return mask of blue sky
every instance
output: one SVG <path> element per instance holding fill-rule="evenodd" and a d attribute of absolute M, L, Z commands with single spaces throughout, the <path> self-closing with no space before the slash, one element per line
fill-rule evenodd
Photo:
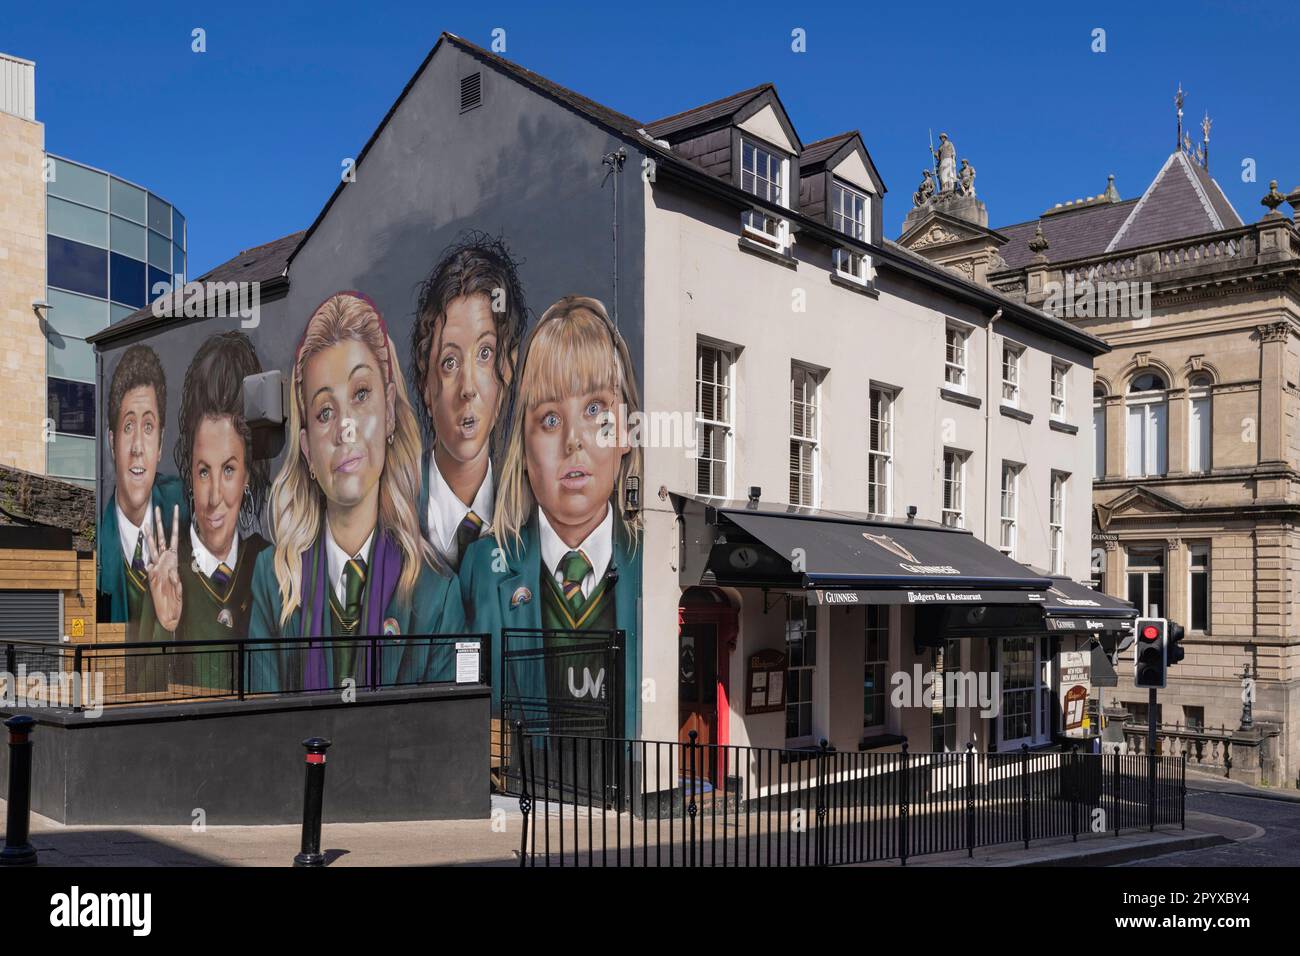
<path fill-rule="evenodd" d="M 1257 220 L 1269 178 L 1277 178 L 1284 193 L 1300 183 L 1300 129 L 1294 121 L 1295 47 L 1300 12 L 1294 4 L 1232 2 L 1041 4 L 838 4 L 813 11 L 793 3 L 718 5 L 655 3 L 586 4 L 357 2 L 75 3 L 0 1 L 0 50 L 37 61 L 37 107 L 49 151 L 103 168 L 148 187 L 176 204 L 188 218 L 191 277 L 241 250 L 308 226 L 337 183 L 342 158 L 356 154 L 444 28 L 488 47 L 495 27 L 506 30 L 506 57 L 627 114 L 648 121 L 759 83 L 774 82 L 804 142 L 858 127 L 886 183 L 885 234 L 895 237 L 927 159 L 928 130 L 945 130 L 978 171 L 977 188 L 995 226 L 1032 218 L 1054 203 L 1101 192 L 1112 172 L 1125 199 L 1140 194 L 1174 146 L 1173 92 L 1180 80 L 1197 140 L 1202 113 L 1212 114 L 1211 170 L 1245 221 Z M 207 53 L 191 52 L 191 30 L 206 30 Z M 1257 163 L 1257 182 L 1242 182 L 1241 163 L 1248 157 Z M 807 53 L 791 51 L 793 29 L 806 30 Z M 1091 52 L 1096 28 L 1105 29 L 1106 53 Z"/>

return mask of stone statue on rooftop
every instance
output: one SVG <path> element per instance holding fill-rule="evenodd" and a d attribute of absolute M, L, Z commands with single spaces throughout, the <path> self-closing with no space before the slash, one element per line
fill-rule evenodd
<path fill-rule="evenodd" d="M 955 148 L 945 133 L 940 133 L 940 147 L 936 150 L 932 150 L 937 166 L 937 174 L 939 182 L 939 190 L 941 194 L 952 194 L 957 188 L 957 172 Z"/>
<path fill-rule="evenodd" d="M 961 167 L 959 174 L 962 195 L 975 197 L 974 182 L 976 172 L 975 168 L 969 164 L 968 160 L 964 158 L 961 161 Z"/>
<path fill-rule="evenodd" d="M 926 205 L 933 196 L 935 188 L 931 170 L 927 168 L 923 170 L 923 180 L 918 189 L 914 194 L 913 199 L 915 207 L 920 207 Z"/>

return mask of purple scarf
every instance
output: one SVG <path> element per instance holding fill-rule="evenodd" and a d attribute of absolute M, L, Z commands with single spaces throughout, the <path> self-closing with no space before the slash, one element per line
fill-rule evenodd
<path fill-rule="evenodd" d="M 400 550 L 386 533 L 378 528 L 367 569 L 366 591 L 362 601 L 365 611 L 365 629 L 358 636 L 382 637 L 385 612 L 396 589 L 402 568 Z M 304 633 L 299 636 L 310 638 L 326 638 L 329 587 L 328 567 L 323 528 L 312 547 L 302 555 L 302 580 L 306 586 L 311 580 L 313 568 L 317 569 L 316 579 L 307 590 L 310 604 L 303 608 Z M 333 686 L 329 678 L 324 645 L 320 640 L 312 640 L 309 646 L 303 685 L 304 690 L 328 689 Z M 367 645 L 364 669 L 367 681 L 373 681 L 378 675 L 371 674 L 371 661 Z"/>

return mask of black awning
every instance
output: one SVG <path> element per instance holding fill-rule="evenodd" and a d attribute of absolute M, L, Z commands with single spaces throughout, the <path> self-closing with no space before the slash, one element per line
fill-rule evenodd
<path fill-rule="evenodd" d="M 1048 631 L 1087 633 L 1131 630 L 1138 611 L 1131 604 L 1083 585 L 1064 576 L 1050 576 L 1051 586 L 1044 595 L 1043 613 Z"/>
<path fill-rule="evenodd" d="M 682 518 L 680 571 L 683 586 L 705 584 L 812 591 L 815 600 L 829 604 L 962 604 L 1041 603 L 1050 582 L 964 531 L 929 522 L 888 522 L 855 513 L 766 504 L 716 501 L 673 494 L 674 504 Z"/>

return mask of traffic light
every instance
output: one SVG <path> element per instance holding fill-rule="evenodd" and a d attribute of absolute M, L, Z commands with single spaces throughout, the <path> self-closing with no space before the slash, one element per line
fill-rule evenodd
<path fill-rule="evenodd" d="M 1166 643 L 1166 668 L 1171 667 L 1184 659 L 1185 651 L 1181 644 L 1185 632 L 1183 626 L 1171 620 L 1168 624 Z"/>
<path fill-rule="evenodd" d="M 1139 688 L 1164 688 L 1166 684 L 1168 620 L 1161 618 L 1138 618 L 1135 623 L 1135 658 L 1134 685 Z"/>

